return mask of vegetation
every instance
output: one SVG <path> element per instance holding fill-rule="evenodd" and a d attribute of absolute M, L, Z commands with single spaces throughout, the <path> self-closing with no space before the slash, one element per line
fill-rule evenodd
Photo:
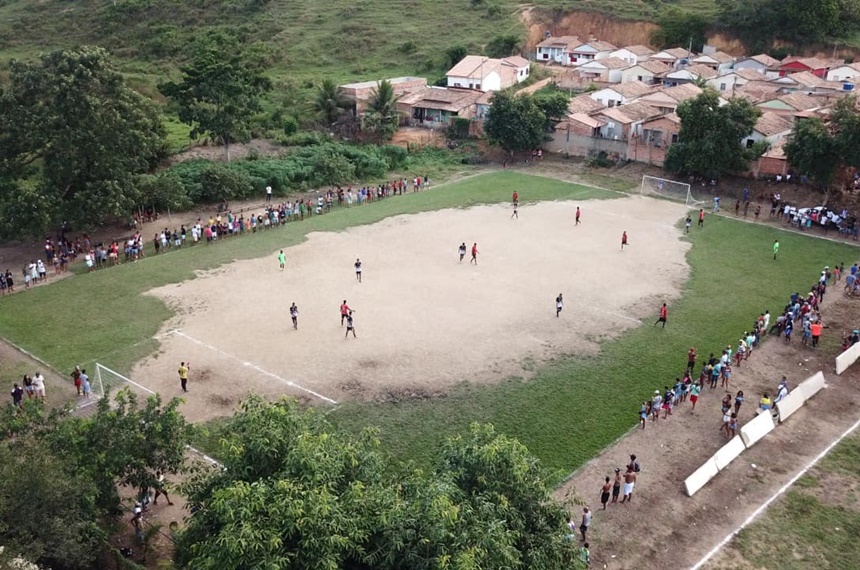
<path fill-rule="evenodd" d="M 141 404 L 132 392 L 123 391 L 117 394 L 112 408 L 108 398 L 98 402 L 96 413 L 90 418 L 73 417 L 56 412 L 47 414 L 40 401 L 27 400 L 22 411 L 7 404 L 0 411 L 0 516 L 0 540 L 9 551 L 50 567 L 74 570 L 91 568 L 102 549 L 110 546 L 107 540 L 111 524 L 123 512 L 117 486 L 123 485 L 135 490 L 150 488 L 156 483 L 155 472 L 174 473 L 182 468 L 186 444 L 192 432 L 177 410 L 179 399 L 164 405 L 156 395 Z"/>
<path fill-rule="evenodd" d="M 565 509 L 550 498 L 546 474 L 521 444 L 495 433 L 491 426 L 472 425 L 469 436 L 450 438 L 441 449 L 433 469 L 426 472 L 392 464 L 371 428 L 352 438 L 336 429 L 317 410 L 300 411 L 294 402 L 268 403 L 256 396 L 244 402 L 222 443 L 221 454 L 226 468 L 189 483 L 185 490 L 192 504 L 202 505 L 180 536 L 176 555 L 182 566 L 194 570 L 260 568 L 277 559 L 280 567 L 300 569 L 337 568 L 365 569 L 526 568 L 577 568 L 575 546 L 566 538 Z"/>
<path fill-rule="evenodd" d="M 741 173 L 747 170 L 750 162 L 767 150 L 767 142 L 757 142 L 750 147 L 742 146 L 741 141 L 752 133 L 761 111 L 744 98 L 732 98 L 726 105 L 720 106 L 718 93 L 710 88 L 693 99 L 685 101 L 678 106 L 677 113 L 681 120 L 679 141 L 668 148 L 664 167 L 670 171 L 716 179 L 730 173 Z"/>
<path fill-rule="evenodd" d="M 705 17 L 672 7 L 663 12 L 657 20 L 659 28 L 651 35 L 651 41 L 660 49 L 675 47 L 685 47 L 697 52 L 701 51 L 706 42 L 706 29 L 710 23 Z"/>
<path fill-rule="evenodd" d="M 63 222 L 97 224 L 112 216 L 126 215 L 137 204 L 137 175 L 149 171 L 165 153 L 164 131 L 154 105 L 128 87 L 101 48 L 81 48 L 73 51 L 55 51 L 41 57 L 38 63 L 11 62 L 9 89 L 0 93 L 0 114 L 3 124 L 0 141 L 0 233 L 9 237 L 43 234 L 47 228 Z"/>
<path fill-rule="evenodd" d="M 823 190 L 828 191 L 836 180 L 841 167 L 860 168 L 860 109 L 858 109 L 856 97 L 852 96 L 838 101 L 826 122 L 816 117 L 795 121 L 791 138 L 784 148 L 788 161 L 796 168 L 816 182 Z"/>
<path fill-rule="evenodd" d="M 347 105 L 346 101 L 335 82 L 329 78 L 324 78 L 317 86 L 314 99 L 312 103 L 313 109 L 317 116 L 325 125 L 332 125 L 344 111 Z"/>
<path fill-rule="evenodd" d="M 527 95 L 515 95 L 509 92 L 503 91 L 494 94 L 491 100 L 491 105 L 485 120 L 484 130 L 488 141 L 492 144 L 500 146 L 512 154 L 516 152 L 528 151 L 539 147 L 546 137 L 547 117 L 537 104 L 534 97 Z"/>
<path fill-rule="evenodd" d="M 400 114 L 397 110 L 396 105 L 399 98 L 395 93 L 392 84 L 387 80 L 383 80 L 372 90 L 367 110 L 363 116 L 363 128 L 367 131 L 374 134 L 379 142 L 384 142 L 390 140 L 396 131 L 400 120 Z"/>
<path fill-rule="evenodd" d="M 272 88 L 270 80 L 263 75 L 263 67 L 258 55 L 245 51 L 236 37 L 226 34 L 212 33 L 199 40 L 195 46 L 192 62 L 182 68 L 182 81 L 178 83 L 172 81 L 158 85 L 159 90 L 178 105 L 179 120 L 192 127 L 189 135 L 193 138 L 203 135 L 207 135 L 225 147 L 226 159 L 230 160 L 229 145 L 235 142 L 247 142 L 251 137 L 251 121 L 255 114 L 262 110 L 260 96 Z"/>

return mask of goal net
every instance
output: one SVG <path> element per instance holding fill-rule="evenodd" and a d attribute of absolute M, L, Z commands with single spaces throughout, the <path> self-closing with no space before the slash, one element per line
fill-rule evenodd
<path fill-rule="evenodd" d="M 705 203 L 700 200 L 696 200 L 691 192 L 691 184 L 645 175 L 642 180 L 641 189 L 641 194 L 646 195 L 650 195 L 683 202 L 688 206 L 695 207 Z"/>
<path fill-rule="evenodd" d="M 141 398 L 156 394 L 152 390 L 101 364 L 96 361 L 94 378 L 91 384 L 92 391 L 90 400 L 93 404 L 105 396 L 106 392 L 114 395 L 123 388 L 128 387 Z"/>

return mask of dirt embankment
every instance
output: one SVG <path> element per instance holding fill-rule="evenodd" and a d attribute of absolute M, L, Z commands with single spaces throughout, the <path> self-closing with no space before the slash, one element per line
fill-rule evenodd
<path fill-rule="evenodd" d="M 527 50 L 532 51 L 537 43 L 543 40 L 547 31 L 553 36 L 574 35 L 586 40 L 590 36 L 620 46 L 634 45 L 639 44 L 651 46 L 650 36 L 659 27 L 653 22 L 622 19 L 608 14 L 588 11 L 576 11 L 546 10 L 533 7 L 526 7 L 519 14 L 528 31 Z M 723 31 L 709 32 L 707 37 L 709 44 L 724 52 L 737 56 L 749 53 L 741 39 Z M 792 49 L 792 54 L 812 57 L 833 57 L 833 47 L 809 44 L 799 49 Z M 840 47 L 838 57 L 852 57 L 856 60 L 860 58 L 860 50 Z"/>

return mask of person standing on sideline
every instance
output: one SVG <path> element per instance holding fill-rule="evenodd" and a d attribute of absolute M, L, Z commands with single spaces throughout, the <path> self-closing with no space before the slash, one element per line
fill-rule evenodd
<path fill-rule="evenodd" d="M 617 503 L 620 493 L 622 481 L 622 476 L 619 468 L 614 468 L 615 476 L 613 483 L 612 494 L 612 504 Z"/>
<path fill-rule="evenodd" d="M 581 222 L 581 211 L 579 206 L 576 207 L 575 220 L 575 225 L 579 225 Z"/>
<path fill-rule="evenodd" d="M 284 271 L 285 267 L 286 258 L 284 253 L 281 249 L 278 255 L 278 259 L 280 270 L 280 271 Z"/>
<path fill-rule="evenodd" d="M 703 228 L 704 224 L 705 214 L 704 210 L 700 208 L 698 216 L 698 224 L 697 224 L 699 228 Z"/>
<path fill-rule="evenodd" d="M 697 382 L 692 385 L 690 391 L 690 399 L 692 406 L 691 413 L 694 413 L 697 402 L 702 388 L 701 384 Z"/>
<path fill-rule="evenodd" d="M 24 391 L 17 383 L 13 383 L 13 388 L 11 392 L 12 401 L 14 407 L 20 407 L 22 406 Z"/>
<path fill-rule="evenodd" d="M 648 405 L 648 401 L 643 401 L 640 407 L 639 414 L 639 422 L 641 426 L 641 429 L 645 429 L 646 425 L 646 421 L 649 414 Z"/>
<path fill-rule="evenodd" d="M 297 324 L 299 311 L 294 301 L 290 306 L 289 310 L 294 330 L 297 330 Z"/>
<path fill-rule="evenodd" d="M 587 540 L 587 533 L 589 529 L 592 519 L 592 514 L 587 506 L 583 508 L 583 513 L 579 529 L 581 534 L 581 541 L 584 542 Z"/>
<path fill-rule="evenodd" d="M 688 214 L 685 220 L 685 232 L 688 234 L 690 230 L 692 222 L 692 218 Z"/>
<path fill-rule="evenodd" d="M 697 355 L 695 348 L 691 347 L 692 348 L 688 351 L 687 360 L 687 366 L 686 370 L 693 371 L 696 363 Z"/>
<path fill-rule="evenodd" d="M 342 300 L 344 301 L 340 307 L 341 321 L 341 326 L 343 326 L 345 320 L 350 313 L 351 315 L 352 309 L 348 305 L 346 300 Z"/>
<path fill-rule="evenodd" d="M 356 276 L 356 280 L 360 283 L 362 282 L 362 263 L 359 258 L 357 258 L 354 264 L 355 272 Z"/>
<path fill-rule="evenodd" d="M 478 253 L 477 244 L 475 241 L 471 249 L 471 255 L 470 264 L 475 263 L 473 264 L 477 265 L 477 257 Z"/>
<path fill-rule="evenodd" d="M 514 201 L 513 206 L 513 211 L 511 217 L 511 219 L 515 219 L 514 218 L 518 219 L 518 203 Z"/>
<path fill-rule="evenodd" d="M 178 373 L 181 385 L 182 392 L 187 392 L 187 387 L 188 375 L 190 364 L 186 364 L 185 362 L 181 362 L 180 366 L 178 369 Z"/>
<path fill-rule="evenodd" d="M 33 385 L 36 398 L 44 400 L 46 397 L 46 391 L 45 378 L 41 373 L 37 371 L 32 380 Z"/>
<path fill-rule="evenodd" d="M 78 396 L 82 395 L 81 394 L 81 371 L 79 366 L 75 366 L 75 368 L 71 374 L 72 379 Z"/>
<path fill-rule="evenodd" d="M 659 313 L 659 319 L 655 322 L 654 327 L 661 322 L 664 329 L 667 321 L 667 304 L 664 302 L 660 308 Z"/>
<path fill-rule="evenodd" d="M 81 375 L 81 384 L 83 396 L 88 399 L 90 398 L 91 390 L 91 384 L 84 368 Z"/>
<path fill-rule="evenodd" d="M 779 249 L 779 244 L 778 240 L 775 240 L 773 246 L 773 260 L 776 260 Z"/>
<path fill-rule="evenodd" d="M 356 336 L 352 313 L 354 313 L 350 310 L 346 317 L 346 331 L 345 338 L 349 338 L 348 337 L 350 330 L 353 334 L 354 338 L 358 338 Z"/>
<path fill-rule="evenodd" d="M 512 203 L 515 208 L 518 206 L 519 198 L 518 192 L 514 191 L 512 195 Z"/>
<path fill-rule="evenodd" d="M 556 299 L 556 314 L 557 318 L 558 318 L 563 308 L 563 297 L 561 293 L 560 292 Z"/>
<path fill-rule="evenodd" d="M 272 187 L 267 185 L 266 188 L 266 203 L 270 203 L 272 200 Z"/>
<path fill-rule="evenodd" d="M 811 329 L 812 343 L 813 348 L 817 347 L 819 341 L 823 326 L 819 319 L 811 324 L 810 329 Z"/>
<path fill-rule="evenodd" d="M 628 245 L 628 236 L 625 229 L 622 234 L 621 241 L 621 250 L 623 250 L 625 245 Z"/>
<path fill-rule="evenodd" d="M 601 492 L 601 497 L 600 499 L 603 506 L 603 510 L 606 510 L 606 506 L 610 499 L 610 493 L 612 488 L 612 484 L 609 476 L 605 476 L 605 482 L 602 487 Z"/>
<path fill-rule="evenodd" d="M 628 466 L 627 471 L 624 476 L 624 483 L 623 496 L 621 502 L 622 504 L 626 502 L 632 502 L 632 495 L 635 485 L 637 476 L 633 466 Z"/>
<path fill-rule="evenodd" d="M 714 196 L 714 200 L 713 198 L 714 204 L 713 213 L 715 213 L 719 212 L 720 206 L 720 197 L 718 196 Z"/>
<path fill-rule="evenodd" d="M 467 247 L 463 241 L 459 247 L 458 251 L 459 253 L 459 262 L 461 263 L 465 256 L 467 252 Z"/>

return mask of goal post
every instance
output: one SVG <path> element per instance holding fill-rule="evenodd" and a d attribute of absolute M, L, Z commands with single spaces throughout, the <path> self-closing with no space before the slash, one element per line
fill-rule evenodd
<path fill-rule="evenodd" d="M 96 361 L 95 366 L 95 380 L 92 384 L 92 399 L 95 403 L 102 398 L 104 398 L 106 393 L 115 394 L 124 387 L 130 387 L 133 391 L 142 396 L 155 395 L 154 391 L 138 383 L 100 363 Z"/>
<path fill-rule="evenodd" d="M 690 184 L 662 178 L 647 175 L 643 175 L 640 191 L 641 195 L 648 195 L 655 196 L 677 201 L 684 202 L 686 206 L 694 207 L 699 206 L 705 202 L 696 200 L 692 194 Z"/>

